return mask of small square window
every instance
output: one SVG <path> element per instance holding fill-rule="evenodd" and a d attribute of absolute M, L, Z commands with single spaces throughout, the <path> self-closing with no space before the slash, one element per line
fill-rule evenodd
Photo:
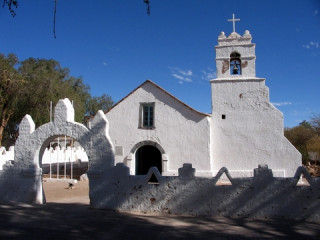
<path fill-rule="evenodd" d="M 140 106 L 140 122 L 139 126 L 142 128 L 148 128 L 146 129 L 154 128 L 154 111 L 155 103 L 141 103 Z"/>
<path fill-rule="evenodd" d="M 224 114 L 222 114 L 222 119 L 226 119 L 226 115 Z"/>

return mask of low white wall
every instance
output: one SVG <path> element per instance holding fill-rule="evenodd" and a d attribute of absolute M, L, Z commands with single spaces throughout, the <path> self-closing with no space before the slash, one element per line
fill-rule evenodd
<path fill-rule="evenodd" d="M 161 176 L 156 168 L 151 168 L 147 175 L 140 175 L 134 176 L 129 174 L 129 169 L 122 164 L 117 164 L 115 167 L 100 175 L 92 171 L 88 172 L 90 188 L 90 203 L 93 208 L 150 213 L 163 213 L 218 216 L 262 218 L 279 218 L 306 219 L 317 222 L 320 218 L 320 178 L 311 178 L 306 169 L 302 167 L 298 168 L 294 177 L 290 178 L 274 178 L 272 172 L 265 164 L 254 170 L 254 178 L 232 178 L 226 168 L 222 168 L 215 178 L 207 178 L 195 177 L 195 169 L 189 164 L 185 164 L 179 171 L 179 176 Z M 218 179 L 226 174 L 232 185 L 217 185 Z M 307 177 L 310 186 L 303 186 L 297 185 L 302 173 Z M 152 175 L 156 177 L 157 184 L 149 184 Z"/>
<path fill-rule="evenodd" d="M 14 160 L 14 146 L 11 146 L 8 150 L 8 151 L 3 147 L 0 148 L 0 170 L 4 169 L 3 168 L 3 166 L 7 161 Z"/>
<path fill-rule="evenodd" d="M 67 149 L 66 150 L 63 146 L 62 148 L 56 147 L 55 149 L 51 148 L 50 149 L 46 148 L 43 155 L 42 160 L 42 164 L 58 163 L 65 162 L 74 162 L 79 160 L 82 162 L 88 162 L 88 157 L 86 153 L 83 148 L 77 147 L 78 148 L 73 148 L 67 147 Z"/>
<path fill-rule="evenodd" d="M 79 160 L 82 162 L 88 162 L 88 157 L 86 153 L 82 147 L 77 147 L 73 148 L 67 147 L 67 149 L 66 150 L 63 146 L 62 148 L 56 147 L 55 149 L 51 148 L 44 151 L 42 158 L 42 164 L 58 163 L 67 162 L 74 162 Z M 3 165 L 7 163 L 6 162 L 10 160 L 13 161 L 14 159 L 14 146 L 11 146 L 8 151 L 3 147 L 0 148 L 0 170 L 3 170 Z"/>

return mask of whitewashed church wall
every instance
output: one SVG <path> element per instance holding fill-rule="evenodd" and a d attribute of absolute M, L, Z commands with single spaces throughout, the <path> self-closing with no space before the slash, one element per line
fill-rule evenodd
<path fill-rule="evenodd" d="M 213 146 L 214 146 L 213 158 L 215 173 L 222 167 L 227 167 L 234 176 L 252 176 L 253 172 L 250 170 L 259 164 L 268 164 L 273 170 L 275 176 L 284 177 L 292 177 L 299 166 L 301 166 L 301 155 L 284 136 L 283 121 L 283 114 L 269 103 L 269 92 L 264 79 L 252 79 L 247 81 L 233 80 L 226 80 L 222 81 L 216 80 L 211 81 L 212 87 Z M 222 119 L 223 114 L 225 119 Z"/>
<path fill-rule="evenodd" d="M 110 125 L 110 136 L 115 146 L 121 146 L 123 149 L 123 155 L 115 155 L 115 163 L 126 163 L 130 168 L 130 173 L 135 175 L 135 152 L 131 152 L 135 145 L 144 141 L 152 141 L 160 145 L 163 149 L 165 154 L 168 158 L 167 171 L 162 175 L 176 175 L 179 167 L 184 163 L 192 163 L 197 169 L 199 175 L 206 175 L 211 176 L 210 155 L 210 122 L 209 118 L 190 109 L 150 83 L 144 85 L 126 98 L 110 111 L 106 115 Z M 151 130 L 139 128 L 139 109 L 140 103 L 145 103 L 148 102 L 155 102 L 155 115 L 154 119 L 155 123 L 155 128 Z M 133 159 L 127 162 L 128 157 Z"/>

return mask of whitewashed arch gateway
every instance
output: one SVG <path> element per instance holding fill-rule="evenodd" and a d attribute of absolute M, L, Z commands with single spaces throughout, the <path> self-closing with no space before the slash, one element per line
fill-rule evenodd
<path fill-rule="evenodd" d="M 82 145 L 88 156 L 89 160 L 91 176 L 99 175 L 99 174 L 114 166 L 114 148 L 108 134 L 108 122 L 102 111 L 99 111 L 92 121 L 90 130 L 83 125 L 74 121 L 74 109 L 69 99 L 64 99 L 59 101 L 55 108 L 54 115 L 54 121 L 43 125 L 36 129 L 32 119 L 28 114 L 24 117 L 19 126 L 19 137 L 16 143 L 14 165 L 4 165 L 4 171 L 1 175 L 2 180 L 6 179 L 5 183 L 1 180 L 0 194 L 8 199 L 1 199 L 4 200 L 17 201 L 31 203 L 44 203 L 41 177 L 42 179 L 41 159 L 45 148 L 48 144 L 55 136 L 66 135 L 75 139 Z"/>

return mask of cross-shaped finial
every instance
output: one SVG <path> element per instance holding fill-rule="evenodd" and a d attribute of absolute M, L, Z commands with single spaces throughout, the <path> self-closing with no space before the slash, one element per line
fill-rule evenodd
<path fill-rule="evenodd" d="M 233 14 L 233 18 L 232 19 L 228 19 L 228 21 L 232 21 L 233 23 L 233 32 L 235 32 L 235 23 L 236 21 L 240 21 L 240 19 L 235 19 L 235 14 Z"/>

